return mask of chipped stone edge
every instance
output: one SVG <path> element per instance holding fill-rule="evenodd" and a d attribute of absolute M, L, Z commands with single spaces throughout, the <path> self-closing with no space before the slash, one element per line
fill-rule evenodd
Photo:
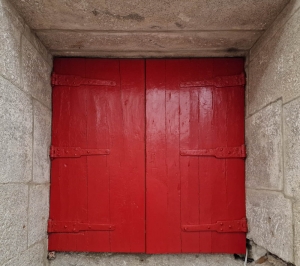
<path fill-rule="evenodd" d="M 292 257 L 292 260 L 289 262 L 287 263 L 294 263 L 295 261 L 295 234 L 294 217 L 295 219 L 294 210 L 294 206 L 295 202 L 293 198 L 289 197 L 286 197 L 283 192 L 284 191 L 276 191 L 261 189 L 257 189 L 247 188 L 246 190 L 251 193 L 263 193 L 261 192 L 271 195 L 279 195 L 283 197 L 283 199 L 287 200 L 290 202 L 291 212 L 292 216 L 291 217 L 292 228 L 291 229 L 293 240 L 292 238 L 293 245 L 292 243 L 293 248 L 291 253 Z M 249 231 L 247 234 L 247 239 L 253 241 L 255 244 L 264 248 L 267 250 L 268 254 L 272 254 L 272 255 L 277 257 L 277 254 L 273 253 L 265 247 L 260 244 L 256 243 L 255 240 L 250 237 L 249 236 Z M 284 261 L 282 258 L 278 257 L 280 260 Z"/>

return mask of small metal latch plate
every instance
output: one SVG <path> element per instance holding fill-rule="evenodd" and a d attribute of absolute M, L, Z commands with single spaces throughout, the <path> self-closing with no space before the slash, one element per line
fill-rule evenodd
<path fill-rule="evenodd" d="M 181 156 L 212 156 L 218 158 L 245 158 L 246 156 L 246 149 L 245 145 L 242 145 L 238 147 L 220 147 L 213 149 L 190 150 L 181 150 L 180 153 Z"/>
<path fill-rule="evenodd" d="M 210 79 L 206 79 L 198 81 L 182 82 L 179 86 L 183 88 L 190 87 L 204 87 L 208 86 L 219 87 L 226 87 L 241 86 L 245 85 L 245 77 L 244 73 L 242 73 L 238 75 L 226 76 L 215 77 Z"/>
<path fill-rule="evenodd" d="M 114 81 L 101 80 L 95 79 L 83 78 L 79 76 L 71 75 L 61 75 L 54 73 L 53 72 L 51 79 L 51 83 L 52 85 L 71 86 L 90 85 L 91 86 L 116 86 L 116 82 Z"/>
<path fill-rule="evenodd" d="M 77 233 L 81 231 L 111 231 L 115 230 L 115 225 L 109 224 L 96 224 L 86 223 L 67 221 L 54 221 L 50 219 L 48 221 L 48 233 Z"/>
<path fill-rule="evenodd" d="M 57 147 L 51 146 L 50 149 L 50 157 L 51 159 L 58 158 L 77 158 L 82 156 L 99 155 L 106 155 L 110 154 L 110 150 L 108 149 L 83 149 L 79 147 Z"/>
<path fill-rule="evenodd" d="M 221 233 L 225 233 L 244 232 L 244 233 L 248 232 L 248 229 L 247 222 L 246 218 L 242 218 L 241 220 L 221 221 L 219 221 L 213 224 L 209 224 L 191 225 L 184 225 L 182 226 L 182 230 L 186 232 L 190 232 L 209 231 L 215 231 Z"/>

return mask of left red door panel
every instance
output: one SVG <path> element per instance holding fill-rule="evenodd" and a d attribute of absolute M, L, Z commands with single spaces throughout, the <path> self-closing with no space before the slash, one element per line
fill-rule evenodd
<path fill-rule="evenodd" d="M 54 61 L 54 69 L 55 77 L 53 91 L 52 149 L 50 206 L 49 233 L 49 250 L 64 251 L 116 252 L 145 252 L 145 145 L 144 141 L 145 133 L 145 93 L 144 60 L 65 59 L 61 58 Z"/>

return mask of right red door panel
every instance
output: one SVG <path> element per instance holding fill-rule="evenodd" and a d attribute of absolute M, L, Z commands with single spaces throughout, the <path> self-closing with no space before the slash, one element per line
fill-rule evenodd
<path fill-rule="evenodd" d="M 244 179 L 245 171 L 244 156 L 244 112 L 243 59 L 182 59 L 178 60 L 146 60 L 146 253 L 245 253 L 245 190 Z"/>

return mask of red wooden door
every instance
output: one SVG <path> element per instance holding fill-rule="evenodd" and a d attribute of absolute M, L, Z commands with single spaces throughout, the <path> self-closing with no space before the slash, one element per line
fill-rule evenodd
<path fill-rule="evenodd" d="M 53 96 L 52 157 L 49 233 L 49 250 L 66 251 L 124 252 L 145 252 L 145 162 L 144 158 L 145 150 L 144 135 L 145 113 L 144 60 L 106 60 L 84 59 L 54 59 L 54 71 L 58 76 L 53 76 Z M 80 154 L 81 152 L 82 157 L 71 157 Z M 99 155 L 90 155 L 94 153 Z"/>
<path fill-rule="evenodd" d="M 146 226 L 147 238 L 146 249 L 147 253 L 186 253 L 190 252 L 199 253 L 245 253 L 245 202 L 243 146 L 244 142 L 244 79 L 238 75 L 243 74 L 243 59 L 183 59 L 179 60 L 146 60 L 146 140 L 147 157 L 146 168 Z"/>
<path fill-rule="evenodd" d="M 244 109 L 243 64 L 243 59 L 191 59 L 169 60 L 114 60 L 92 59 L 54 59 L 53 96 L 52 160 L 49 232 L 49 250 L 66 251 L 175 253 L 215 253 L 245 253 L 245 222 L 244 153 Z"/>

